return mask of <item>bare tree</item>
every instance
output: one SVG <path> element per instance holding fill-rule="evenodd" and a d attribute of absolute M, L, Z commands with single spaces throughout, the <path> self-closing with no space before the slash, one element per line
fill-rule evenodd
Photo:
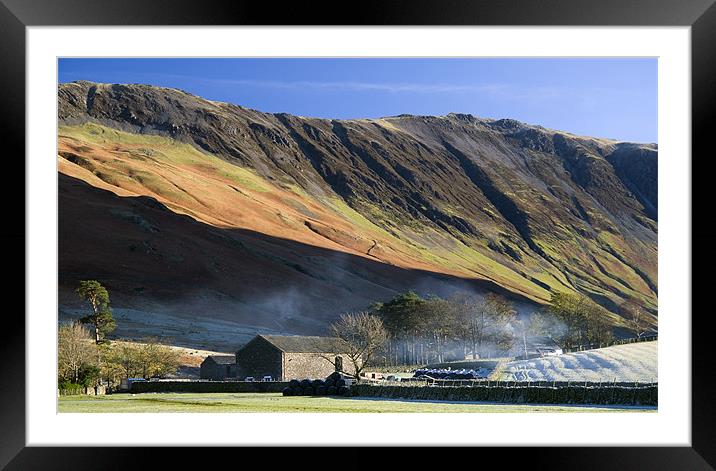
<path fill-rule="evenodd" d="M 93 337 L 90 331 L 86 327 L 79 323 L 60 325 L 58 333 L 58 376 L 67 379 L 74 383 L 78 383 L 81 368 L 86 365 L 95 365 L 97 358 L 97 347 L 93 341 Z"/>
<path fill-rule="evenodd" d="M 561 343 L 561 340 L 565 333 L 566 327 L 557 317 L 545 309 L 540 311 L 533 312 L 530 316 L 526 328 L 528 336 L 537 336 L 546 337 L 556 343 Z"/>
<path fill-rule="evenodd" d="M 445 359 L 445 353 L 446 347 L 450 341 L 458 338 L 458 334 L 462 328 L 461 319 L 458 318 L 458 311 L 454 304 L 438 297 L 429 297 L 420 307 L 417 315 L 421 318 L 420 325 L 424 326 L 423 336 L 427 337 L 427 342 L 430 349 L 434 354 L 436 362 L 443 362 Z"/>
<path fill-rule="evenodd" d="M 641 303 L 634 299 L 628 299 L 619 306 L 620 313 L 625 319 L 630 327 L 635 333 L 639 339 L 645 334 L 649 326 L 647 313 Z"/>
<path fill-rule="evenodd" d="M 354 368 L 354 376 L 356 380 L 360 380 L 360 375 L 373 356 L 388 340 L 388 333 L 381 319 L 374 315 L 364 312 L 348 313 L 341 316 L 338 321 L 330 325 L 329 330 L 334 337 L 338 338 L 345 353 Z"/>
<path fill-rule="evenodd" d="M 513 326 L 513 332 L 518 335 L 520 340 L 519 345 L 519 350 L 521 350 L 523 354 L 523 359 L 526 360 L 528 359 L 527 334 L 532 326 L 531 317 L 529 323 L 523 319 L 515 319 L 512 324 Z"/>
<path fill-rule="evenodd" d="M 485 344 L 489 342 L 509 349 L 513 340 L 507 327 L 517 316 L 511 302 L 502 296 L 494 293 L 489 293 L 482 298 L 464 293 L 460 293 L 451 297 L 450 301 L 457 307 L 459 317 L 462 321 L 460 332 L 470 345 L 473 359 L 477 359 L 478 351 L 482 351 Z"/>

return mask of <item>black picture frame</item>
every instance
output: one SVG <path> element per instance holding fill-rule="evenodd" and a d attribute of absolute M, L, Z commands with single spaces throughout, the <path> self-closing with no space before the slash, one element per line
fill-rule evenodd
<path fill-rule="evenodd" d="M 710 173 L 704 169 L 711 155 L 711 129 L 716 101 L 716 0 L 488 0 L 414 0 L 410 1 L 368 0 L 349 5 L 319 0 L 281 4 L 239 0 L 122 0 L 0 0 L 0 62 L 2 70 L 0 93 L 5 179 L 2 187 L 5 221 L 0 232 L 6 267 L 14 265 L 5 282 L 6 305 L 15 298 L 19 309 L 5 309 L 1 350 L 0 416 L 3 425 L 0 437 L 0 465 L 12 469 L 111 469 L 129 464 L 169 466 L 170 461 L 187 464 L 199 453 L 187 447 L 173 448 L 171 453 L 137 453 L 129 447 L 25 447 L 25 322 L 19 311 L 24 311 L 25 261 L 19 247 L 25 244 L 24 178 L 33 178 L 25 173 L 25 64 L 26 26 L 140 25 L 438 25 L 691 26 L 692 121 L 692 253 L 697 243 L 706 248 L 692 264 L 692 311 L 703 315 L 692 316 L 692 447 L 550 447 L 539 450 L 486 448 L 480 452 L 480 462 L 488 463 L 494 457 L 507 464 L 523 463 L 537 470 L 547 466 L 592 469 L 714 469 L 716 462 L 714 401 L 708 311 L 698 312 L 696 300 L 707 294 L 714 275 L 699 276 L 696 268 L 713 266 L 714 258 L 711 247 L 716 237 L 707 220 L 696 226 L 695 216 L 711 214 L 708 192 Z M 225 449 L 227 459 L 240 461 L 237 452 Z M 218 455 L 212 452 L 213 463 Z"/>

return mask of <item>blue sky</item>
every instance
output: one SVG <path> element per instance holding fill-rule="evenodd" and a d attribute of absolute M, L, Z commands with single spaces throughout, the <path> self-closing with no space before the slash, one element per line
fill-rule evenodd
<path fill-rule="evenodd" d="M 328 118 L 373 118 L 400 114 L 443 115 L 451 112 L 468 113 L 485 118 L 510 118 L 578 134 L 640 142 L 657 142 L 657 58 L 511 59 L 324 59 L 320 58 L 212 59 L 72 59 L 59 59 L 59 82 L 82 80 L 111 83 L 141 83 L 178 88 L 212 100 L 224 101 L 268 112 L 285 112 L 298 115 Z"/>

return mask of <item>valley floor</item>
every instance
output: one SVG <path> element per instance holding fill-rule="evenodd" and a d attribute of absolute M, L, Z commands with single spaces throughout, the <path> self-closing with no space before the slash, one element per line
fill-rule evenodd
<path fill-rule="evenodd" d="M 549 405 L 524 405 L 435 401 L 400 400 L 390 399 L 326 397 L 284 397 L 279 393 L 149 393 L 145 394 L 118 394 L 103 396 L 63 396 L 59 398 L 59 412 L 65 413 L 178 412 L 314 412 L 386 413 L 407 412 L 419 413 L 442 412 L 506 413 L 513 412 L 523 413 L 530 412 L 632 412 L 657 411 L 652 407 Z"/>

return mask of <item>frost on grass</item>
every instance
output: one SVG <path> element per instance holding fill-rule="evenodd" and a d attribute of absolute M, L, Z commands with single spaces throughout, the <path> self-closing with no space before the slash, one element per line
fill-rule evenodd
<path fill-rule="evenodd" d="M 657 357 L 658 341 L 615 346 L 587 351 L 529 360 L 514 361 L 505 365 L 501 379 L 515 381 L 587 381 L 606 382 L 613 381 L 622 382 L 627 381 L 650 382 L 658 380 L 657 369 Z"/>

